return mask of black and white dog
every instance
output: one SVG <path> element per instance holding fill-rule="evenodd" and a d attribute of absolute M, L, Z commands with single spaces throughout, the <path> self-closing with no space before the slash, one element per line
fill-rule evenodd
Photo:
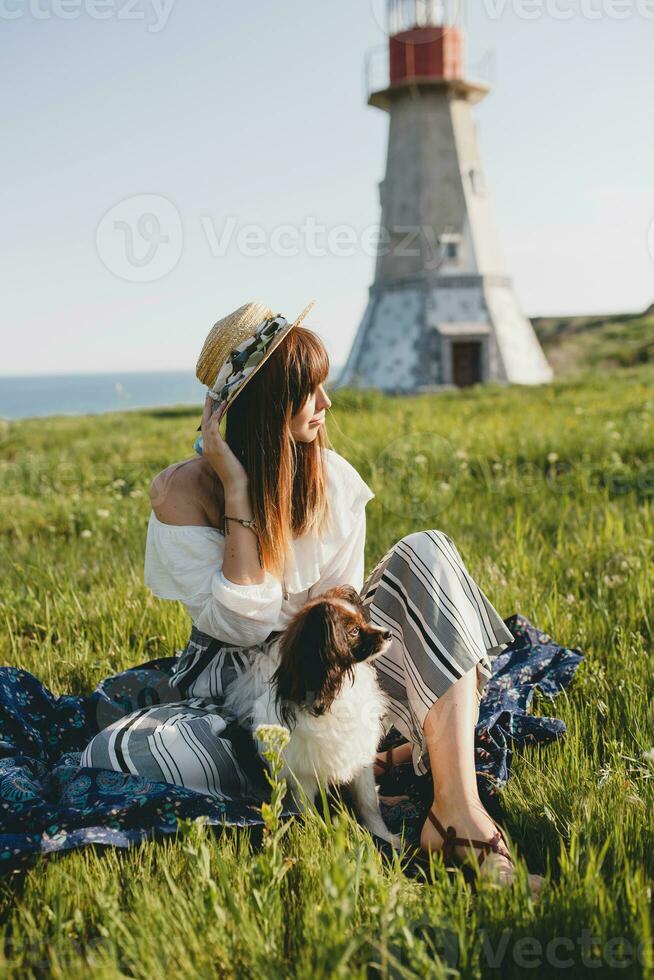
<path fill-rule="evenodd" d="M 338 586 L 307 602 L 266 652 L 257 656 L 248 669 L 228 686 L 225 705 L 243 725 L 254 732 L 259 725 L 283 725 L 290 730 L 290 741 L 283 753 L 283 773 L 298 809 L 314 801 L 319 784 L 348 785 L 363 824 L 379 837 L 399 847 L 399 839 L 390 833 L 380 813 L 373 768 L 377 748 L 383 733 L 382 720 L 387 705 L 371 662 L 387 650 L 392 640 L 391 632 L 371 625 L 365 619 L 360 595 L 352 586 Z"/>

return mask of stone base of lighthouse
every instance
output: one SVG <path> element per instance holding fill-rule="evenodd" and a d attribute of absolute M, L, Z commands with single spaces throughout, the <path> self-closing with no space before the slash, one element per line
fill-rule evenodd
<path fill-rule="evenodd" d="M 371 287 L 369 303 L 337 386 L 372 387 L 391 393 L 411 393 L 491 382 L 534 385 L 552 382 L 553 374 L 530 323 L 521 312 L 509 279 L 501 277 L 448 276 L 431 283 L 420 281 Z"/>

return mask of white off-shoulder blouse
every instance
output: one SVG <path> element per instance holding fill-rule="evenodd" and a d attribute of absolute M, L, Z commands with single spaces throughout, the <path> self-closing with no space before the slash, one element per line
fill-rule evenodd
<path fill-rule="evenodd" d="M 375 494 L 349 462 L 333 450 L 325 448 L 327 484 L 332 516 L 327 528 L 318 538 L 314 531 L 295 538 L 286 559 L 283 577 L 288 598 L 284 597 L 281 580 L 267 571 L 261 584 L 245 585 L 234 583 L 223 575 L 224 536 L 218 529 L 202 526 L 164 524 L 151 512 L 145 550 L 144 581 L 156 597 L 182 601 L 197 629 L 229 644 L 248 646 L 263 642 L 272 631 L 284 629 L 306 601 L 336 585 L 350 584 L 360 591 L 363 585 L 366 524 L 365 505 Z"/>

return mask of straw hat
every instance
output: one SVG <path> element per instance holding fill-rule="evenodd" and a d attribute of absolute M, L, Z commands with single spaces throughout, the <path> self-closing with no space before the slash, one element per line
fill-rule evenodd
<path fill-rule="evenodd" d="M 230 405 L 248 381 L 267 359 L 290 330 L 302 322 L 315 304 L 313 300 L 303 311 L 295 321 L 290 322 L 282 316 L 274 314 L 270 308 L 259 302 L 248 303 L 217 322 L 206 339 L 196 366 L 196 377 L 209 388 L 209 394 L 218 407 L 224 403 Z"/>

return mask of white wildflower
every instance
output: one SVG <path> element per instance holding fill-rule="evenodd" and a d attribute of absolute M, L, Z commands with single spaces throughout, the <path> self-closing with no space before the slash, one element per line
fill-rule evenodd
<path fill-rule="evenodd" d="M 86 528 L 88 529 L 83 529 L 80 534 L 80 537 L 86 539 L 91 538 L 93 533 L 90 529 Z"/>
<path fill-rule="evenodd" d="M 649 749 L 643 752 L 643 758 L 648 762 L 654 765 L 654 748 Z"/>
<path fill-rule="evenodd" d="M 107 509 L 103 508 L 99 508 L 96 512 L 97 516 L 103 519 L 105 519 L 109 517 L 111 512 Z"/>
<path fill-rule="evenodd" d="M 254 732 L 255 737 L 258 741 L 272 743 L 279 741 L 281 747 L 287 745 L 290 739 L 290 730 L 285 726 L 273 724 L 267 725 L 258 725 Z"/>

